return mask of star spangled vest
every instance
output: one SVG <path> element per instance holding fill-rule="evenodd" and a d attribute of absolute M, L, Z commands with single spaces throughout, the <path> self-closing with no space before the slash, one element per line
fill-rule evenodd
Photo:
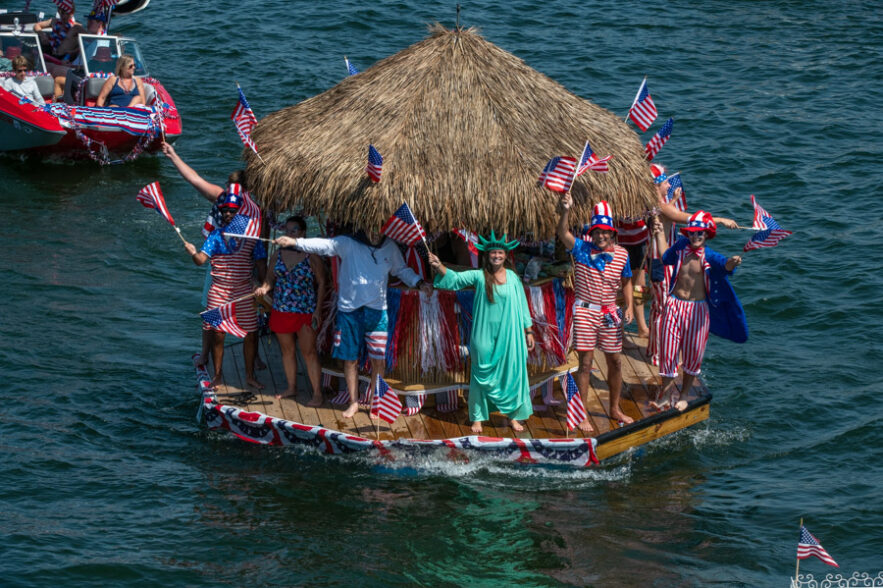
<path fill-rule="evenodd" d="M 54 54 L 67 36 L 70 30 L 75 23 L 75 20 L 72 16 L 69 20 L 64 22 L 59 19 L 56 19 L 51 31 L 47 36 L 49 44 Z"/>
<path fill-rule="evenodd" d="M 594 252 L 610 254 L 613 259 L 605 264 L 603 271 L 599 271 L 591 262 L 591 247 L 589 243 L 583 242 L 584 246 L 575 245 L 573 252 L 574 258 L 574 286 L 576 297 L 583 301 L 604 306 L 615 304 L 617 292 L 621 285 L 622 273 L 628 261 L 628 253 L 623 247 L 616 245 L 604 252 Z"/>

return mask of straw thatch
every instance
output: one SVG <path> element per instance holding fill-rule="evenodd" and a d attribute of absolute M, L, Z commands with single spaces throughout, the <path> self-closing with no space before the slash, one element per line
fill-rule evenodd
<path fill-rule="evenodd" d="M 246 149 L 250 188 L 264 206 L 274 211 L 302 208 L 307 215 L 323 212 L 332 218 L 350 221 L 360 228 L 377 228 L 406 200 L 427 231 L 460 227 L 547 238 L 554 234 L 556 194 L 537 186 L 537 177 L 550 157 L 563 154 L 578 157 L 587 138 L 598 156 L 614 155 L 608 175 L 589 171 L 578 179 L 572 191 L 577 206 L 574 221 L 588 220 L 593 202 L 609 200 L 615 215 L 638 215 L 652 206 L 654 193 L 641 141 L 621 118 L 569 92 L 557 82 L 529 67 L 520 59 L 481 38 L 474 29 L 454 31 L 435 26 L 428 38 L 378 63 L 358 75 L 347 77 L 328 91 L 261 119 L 252 135 L 263 161 Z M 368 144 L 373 144 L 384 157 L 382 182 L 372 185 L 365 172 Z"/>

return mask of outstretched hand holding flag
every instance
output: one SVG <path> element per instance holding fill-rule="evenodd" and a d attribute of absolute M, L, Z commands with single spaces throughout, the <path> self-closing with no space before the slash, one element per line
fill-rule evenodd
<path fill-rule="evenodd" d="M 756 249 L 776 246 L 780 241 L 793 233 L 783 229 L 771 216 L 764 208 L 757 203 L 754 195 L 751 195 L 751 199 L 754 209 L 754 217 L 753 228 L 757 231 L 746 244 L 743 249 L 745 251 Z"/>

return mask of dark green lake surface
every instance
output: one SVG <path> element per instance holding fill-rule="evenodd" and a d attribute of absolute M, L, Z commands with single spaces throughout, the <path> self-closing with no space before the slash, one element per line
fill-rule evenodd
<path fill-rule="evenodd" d="M 198 347 L 202 271 L 194 268 L 172 230 L 133 200 L 139 188 L 157 179 L 184 234 L 194 242 L 208 207 L 161 156 L 117 168 L 0 157 L 0 184 L 5 215 L 0 274 L 5 307 L 0 315 L 0 532 L 0 584 L 17 586 L 410 585 L 784 586 L 793 570 L 800 516 L 846 572 L 883 570 L 883 472 L 881 464 L 881 242 L 883 26 L 878 5 L 871 2 L 537 3 L 482 0 L 464 4 L 461 21 L 581 96 L 624 116 L 644 74 L 662 117 L 675 116 L 674 134 L 657 159 L 682 172 L 692 208 L 701 208 L 751 224 L 751 193 L 794 235 L 776 248 L 750 252 L 733 281 L 748 314 L 751 337 L 745 346 L 711 338 L 702 372 L 715 397 L 710 421 L 590 470 L 431 462 L 408 468 L 379 469 L 371 460 L 331 458 L 303 450 L 257 447 L 201 429 L 194 420 L 197 403 L 189 357 Z M 220 184 L 237 165 L 242 146 L 229 119 L 239 81 L 259 118 L 325 90 L 344 78 L 343 54 L 361 69 L 422 39 L 432 21 L 454 24 L 453 2 L 154 2 L 141 13 L 114 21 L 115 29 L 139 39 L 151 69 L 175 98 L 185 125 L 177 150 L 199 173 Z M 725 254 L 739 253 L 749 233 L 723 230 L 712 246 Z M 818 577 L 834 569 L 809 559 L 800 568 Z"/>

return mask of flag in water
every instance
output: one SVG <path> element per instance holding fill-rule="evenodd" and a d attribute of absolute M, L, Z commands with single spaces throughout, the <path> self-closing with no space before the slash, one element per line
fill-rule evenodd
<path fill-rule="evenodd" d="M 572 374 L 568 372 L 565 381 L 565 394 L 567 402 L 567 423 L 568 429 L 572 431 L 580 424 L 587 419 L 587 414 L 578 388 Z"/>
<path fill-rule="evenodd" d="M 368 156 L 368 162 L 366 170 L 372 182 L 380 182 L 382 171 L 383 158 L 373 145 L 369 145 Z"/>
<path fill-rule="evenodd" d="M 205 311 L 200 314 L 204 321 L 210 325 L 213 329 L 239 337 L 244 338 L 247 334 L 239 325 L 236 319 L 236 302 L 231 302 L 215 308 Z"/>
<path fill-rule="evenodd" d="M 453 232 L 465 241 L 470 255 L 470 261 L 473 268 L 478 268 L 478 259 L 479 253 L 477 248 L 478 238 L 476 233 L 463 229 L 454 229 Z"/>
<path fill-rule="evenodd" d="M 381 233 L 388 236 L 396 241 L 412 247 L 417 243 L 425 239 L 426 235 L 423 229 L 412 213 L 406 202 L 403 204 L 382 227 Z"/>
<path fill-rule="evenodd" d="M 393 423 L 402 411 L 402 405 L 395 391 L 390 388 L 380 375 L 378 375 L 370 411 L 371 415 L 377 416 L 389 423 Z"/>
<path fill-rule="evenodd" d="M 628 116 L 642 131 L 646 131 L 657 117 L 657 110 L 654 102 L 648 90 L 645 76 L 630 109 Z"/>
<path fill-rule="evenodd" d="M 549 160 L 542 172 L 538 180 L 540 185 L 552 191 L 559 192 L 568 192 L 574 179 L 574 175 L 576 168 L 576 158 L 565 156 L 556 156 Z"/>
<path fill-rule="evenodd" d="M 358 69 L 351 64 L 346 56 L 345 57 L 345 63 L 347 68 L 348 74 L 349 75 L 351 76 L 360 73 Z"/>
<path fill-rule="evenodd" d="M 780 241 L 793 233 L 783 229 L 771 216 L 764 208 L 757 203 L 754 195 L 750 195 L 754 209 L 754 219 L 753 228 L 758 230 L 745 245 L 743 249 L 746 252 L 750 250 L 768 247 L 774 247 Z"/>
<path fill-rule="evenodd" d="M 673 118 L 669 118 L 663 126 L 645 146 L 645 152 L 647 160 L 651 161 L 667 141 L 670 138 L 673 126 Z"/>
<path fill-rule="evenodd" d="M 237 86 L 239 97 L 238 102 L 231 116 L 242 141 L 245 145 L 249 147 L 257 154 L 256 146 L 250 136 L 252 131 L 257 123 L 256 117 L 245 97 L 241 87 Z"/>
<path fill-rule="evenodd" d="M 175 223 L 166 205 L 162 192 L 161 193 L 159 182 L 154 182 L 142 188 L 136 197 L 137 201 L 147 208 L 155 209 L 157 213 L 170 223 L 171 225 L 175 226 Z"/>
<path fill-rule="evenodd" d="M 818 540 L 803 526 L 800 527 L 800 535 L 797 550 L 797 559 L 805 559 L 811 556 L 815 556 L 825 563 L 838 568 L 839 566 L 822 546 Z"/>
<path fill-rule="evenodd" d="M 610 155 L 600 159 L 594 153 L 591 148 L 587 140 L 575 175 L 578 176 L 590 169 L 597 172 L 606 173 L 610 170 L 607 162 L 614 156 Z"/>

